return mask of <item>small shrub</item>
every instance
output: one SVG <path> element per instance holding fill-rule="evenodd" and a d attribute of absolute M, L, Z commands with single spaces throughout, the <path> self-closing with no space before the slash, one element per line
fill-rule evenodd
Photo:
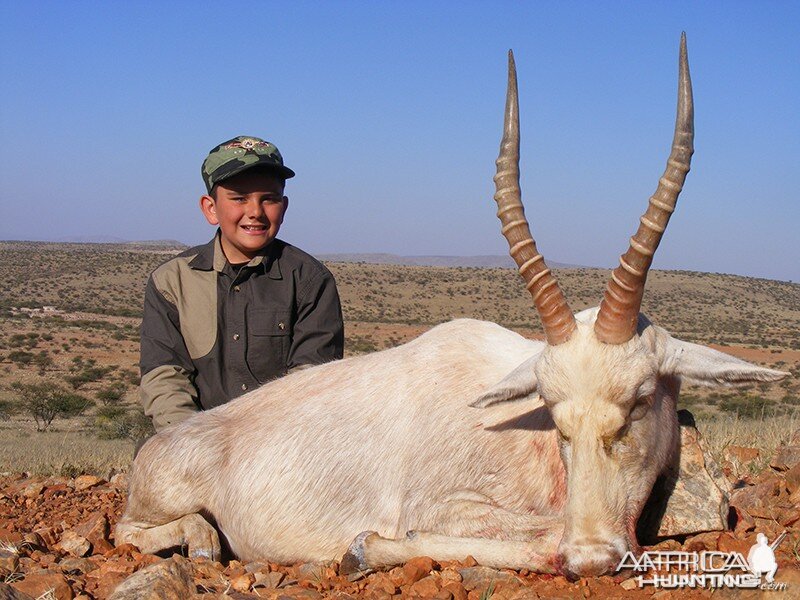
<path fill-rule="evenodd" d="M 66 418 L 80 415 L 93 404 L 91 400 L 68 391 L 53 383 L 49 382 L 27 384 L 16 382 L 10 386 L 20 397 L 19 409 L 33 417 L 36 424 L 36 428 L 38 432 L 46 431 L 56 417 Z"/>
<path fill-rule="evenodd" d="M 83 369 L 74 375 L 67 376 L 65 379 L 72 387 L 75 391 L 85 384 L 98 381 L 112 370 L 112 367 L 98 367 L 88 363 L 84 363 Z"/>
<path fill-rule="evenodd" d="M 125 394 L 127 387 L 123 382 L 116 382 L 97 391 L 96 398 L 102 402 L 106 406 L 118 403 Z"/>
<path fill-rule="evenodd" d="M 104 406 L 99 409 L 94 423 L 94 429 L 98 437 L 102 439 L 128 439 L 136 441 L 149 437 L 155 433 L 151 419 L 143 414 L 139 407 L 131 409 L 119 406 Z"/>
<path fill-rule="evenodd" d="M 8 359 L 17 364 L 23 366 L 30 364 L 34 359 L 34 354 L 26 351 L 21 350 L 12 351 L 8 356 Z"/>

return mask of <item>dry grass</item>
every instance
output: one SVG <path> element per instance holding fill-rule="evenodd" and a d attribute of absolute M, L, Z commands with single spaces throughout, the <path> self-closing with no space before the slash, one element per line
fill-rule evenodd
<path fill-rule="evenodd" d="M 756 418 L 740 418 L 737 414 L 716 418 L 697 420 L 697 425 L 702 434 L 711 453 L 718 462 L 723 462 L 725 449 L 731 446 L 740 446 L 760 449 L 760 456 L 747 465 L 751 475 L 760 472 L 769 464 L 778 448 L 789 444 L 800 429 L 800 410 L 795 410 L 787 414 L 779 416 L 763 415 Z"/>
<path fill-rule="evenodd" d="M 0 404 L 18 401 L 9 385 L 50 380 L 95 400 L 109 386 L 124 387 L 123 405 L 136 405 L 138 376 L 138 328 L 147 273 L 179 250 L 167 247 L 0 242 Z M 682 339 L 712 345 L 747 360 L 794 373 L 778 385 L 757 385 L 723 393 L 685 386 L 680 406 L 693 411 L 713 450 L 719 457 L 730 444 L 759 447 L 765 462 L 796 426 L 800 397 L 800 284 L 717 274 L 672 271 L 651 271 L 642 310 L 656 323 Z M 337 278 L 346 324 L 345 356 L 363 354 L 407 342 L 437 324 L 460 316 L 490 320 L 530 337 L 541 336 L 541 326 L 519 276 L 513 269 L 441 267 L 332 263 L 327 265 Z M 0 425 L 0 471 L 26 471 L 45 474 L 84 471 L 102 475 L 129 466 L 133 445 L 131 441 L 98 439 L 91 427 L 95 408 L 81 420 L 54 423 L 61 431 L 37 434 L 21 415 Z M 608 271 L 597 269 L 563 269 L 556 272 L 574 311 L 597 305 L 608 278 Z M 30 317 L 19 308 L 34 308 L 52 304 L 60 311 Z M 88 377 L 94 367 L 105 369 L 99 378 Z"/>
<path fill-rule="evenodd" d="M 71 430 L 36 433 L 32 428 L 17 427 L 0 429 L 0 470 L 11 473 L 24 472 L 41 475 L 52 475 L 75 476 L 82 473 L 89 473 L 108 478 L 113 473 L 129 470 L 133 455 L 134 445 L 130 440 L 101 440 L 87 432 Z"/>

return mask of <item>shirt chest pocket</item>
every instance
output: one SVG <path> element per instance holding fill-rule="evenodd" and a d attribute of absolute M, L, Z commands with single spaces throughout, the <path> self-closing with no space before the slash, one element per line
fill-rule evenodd
<path fill-rule="evenodd" d="M 246 358 L 250 370 L 254 377 L 261 383 L 285 375 L 287 371 L 287 364 L 291 340 L 291 312 L 265 309 L 247 311 L 247 322 L 248 340 Z"/>

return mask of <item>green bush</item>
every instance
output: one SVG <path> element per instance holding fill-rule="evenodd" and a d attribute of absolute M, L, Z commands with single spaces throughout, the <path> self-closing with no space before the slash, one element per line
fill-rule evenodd
<path fill-rule="evenodd" d="M 18 405 L 20 411 L 27 413 L 32 416 L 36 424 L 37 431 L 41 432 L 46 431 L 56 417 L 67 418 L 81 415 L 85 410 L 94 405 L 93 401 L 77 394 L 71 392 L 51 382 L 46 382 L 30 384 L 15 382 L 10 387 L 18 394 L 20 401 Z"/>
<path fill-rule="evenodd" d="M 96 398 L 101 401 L 105 405 L 110 405 L 119 402 L 125 394 L 127 387 L 123 382 L 116 382 L 99 390 L 96 394 Z"/>
<path fill-rule="evenodd" d="M 98 381 L 112 370 L 112 367 L 101 367 L 84 364 L 83 369 L 74 375 L 67 376 L 65 379 L 71 385 L 74 390 L 76 390 L 86 383 L 90 383 Z"/>
<path fill-rule="evenodd" d="M 774 402 L 764 398 L 749 396 L 732 396 L 723 398 L 719 403 L 719 408 L 726 412 L 735 413 L 744 418 L 752 418 L 759 417 L 763 415 L 771 416 L 779 412 L 777 407 Z"/>
<path fill-rule="evenodd" d="M 151 419 L 143 414 L 139 407 L 131 408 L 110 405 L 101 407 L 97 412 L 94 423 L 95 434 L 102 439 L 128 439 L 136 441 L 149 437 L 155 433 Z"/>
<path fill-rule="evenodd" d="M 26 351 L 20 350 L 9 352 L 8 359 L 15 363 L 19 365 L 27 365 L 31 363 L 34 359 L 34 354 Z"/>

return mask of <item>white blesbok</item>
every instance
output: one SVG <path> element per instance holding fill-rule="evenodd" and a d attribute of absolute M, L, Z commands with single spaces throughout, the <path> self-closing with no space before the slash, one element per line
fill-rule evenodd
<path fill-rule="evenodd" d="M 634 528 L 655 480 L 674 456 L 679 444 L 676 406 L 681 380 L 724 386 L 780 379 L 787 374 L 759 367 L 702 346 L 677 340 L 639 314 L 646 274 L 689 168 L 693 134 L 693 107 L 685 44 L 682 37 L 677 121 L 669 163 L 629 248 L 612 275 L 600 307 L 574 315 L 532 240 L 520 200 L 518 101 L 513 57 L 509 56 L 509 83 L 504 133 L 495 181 L 502 229 L 543 322 L 547 343 L 531 341 L 492 323 L 460 319 L 435 328 L 408 344 L 378 353 L 325 364 L 276 380 L 226 405 L 199 414 L 156 435 L 143 446 L 133 465 L 127 510 L 115 529 L 115 543 L 131 542 L 147 553 L 185 543 L 193 556 L 220 557 L 219 529 L 234 553 L 243 560 L 308 561 L 341 558 L 343 571 L 394 565 L 421 554 L 443 561 L 473 555 L 480 564 L 579 575 L 601 574 L 613 568 L 626 551 L 638 549 Z"/>

